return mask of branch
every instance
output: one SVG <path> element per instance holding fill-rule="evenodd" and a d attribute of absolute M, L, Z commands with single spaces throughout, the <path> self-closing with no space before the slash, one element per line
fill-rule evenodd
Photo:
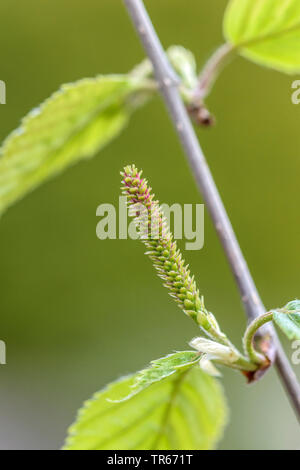
<path fill-rule="evenodd" d="M 178 84 L 178 79 L 170 65 L 150 19 L 144 6 L 142 0 L 124 0 L 125 4 L 134 24 L 136 30 L 148 56 L 152 63 L 156 79 L 160 87 L 161 92 L 191 168 L 198 187 L 202 194 L 205 203 L 209 211 L 236 280 L 249 321 L 252 321 L 266 312 L 265 308 L 261 300 L 243 255 L 222 201 L 186 110 L 177 88 Z M 300 422 L 300 387 L 295 374 L 281 346 L 274 330 L 269 324 L 263 327 L 265 334 L 273 339 L 273 346 L 268 343 L 268 355 L 271 360 L 272 355 L 276 356 L 275 363 L 278 371 L 297 416 Z"/>
<path fill-rule="evenodd" d="M 229 60 L 234 51 L 234 47 L 227 43 L 226 43 L 219 47 L 207 63 L 201 73 L 199 77 L 198 87 L 195 94 L 195 98 L 202 100 L 208 95 L 213 85 L 221 71 Z"/>
<path fill-rule="evenodd" d="M 244 347 L 245 353 L 247 353 L 252 362 L 259 364 L 265 362 L 265 357 L 258 353 L 254 347 L 253 341 L 257 332 L 261 326 L 273 320 L 273 312 L 268 312 L 252 321 L 248 326 L 245 332 L 243 340 Z"/>

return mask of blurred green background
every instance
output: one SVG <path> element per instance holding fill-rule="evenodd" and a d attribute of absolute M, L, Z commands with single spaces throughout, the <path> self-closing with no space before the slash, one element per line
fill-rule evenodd
<path fill-rule="evenodd" d="M 176 349 L 184 348 L 197 329 L 174 304 L 156 277 L 140 243 L 133 241 L 101 241 L 96 238 L 96 207 L 103 202 L 117 203 L 119 194 L 120 170 L 124 164 L 133 162 L 144 170 L 161 202 L 201 203 L 192 177 L 161 100 L 157 98 L 134 116 L 126 132 L 92 160 L 78 165 L 43 186 L 9 210 L 0 222 L 0 266 L 0 338 L 7 342 L 7 366 L 0 366 L 0 449 L 55 449 L 61 446 L 68 426 L 82 402 L 106 383 L 121 375 L 141 368 L 151 360 Z M 267 307 L 281 306 L 299 295 L 299 241 L 300 107 L 291 104 L 291 85 L 293 78 L 259 67 L 239 58 L 224 71 L 209 100 L 209 106 L 217 117 L 217 126 L 211 130 L 199 130 L 199 137 L 255 279 Z M 121 0 L 60 0 L 36 1 L 2 0 L 0 6 L 1 79 L 7 83 L 7 105 L 0 106 L 1 140 L 18 124 L 21 117 L 57 89 L 61 83 L 100 73 L 126 72 L 142 59 L 144 55 Z M 255 386 L 246 386 L 243 376 L 224 370 L 225 388 L 231 410 L 230 423 L 221 445 L 222 449 L 300 449 L 299 427 L 274 370 Z M 201 1 L 197 0 L 147 0 L 147 5 L 164 45 L 181 44 L 194 51 L 200 67 L 222 41 L 221 24 L 226 0 Z M 205 248 L 198 252 L 187 252 L 185 256 L 197 278 L 208 307 L 216 314 L 223 328 L 238 344 L 245 325 L 245 318 L 236 287 L 209 218 L 206 212 Z M 285 343 L 288 356 L 292 354 L 291 344 Z"/>

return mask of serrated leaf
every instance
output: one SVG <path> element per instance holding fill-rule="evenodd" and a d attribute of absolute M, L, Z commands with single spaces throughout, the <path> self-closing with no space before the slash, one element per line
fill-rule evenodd
<path fill-rule="evenodd" d="M 84 79 L 74 83 L 64 85 L 40 106 L 29 113 L 23 120 L 19 129 L 13 132 L 4 142 L 0 150 L 0 214 L 10 205 L 50 177 L 60 172 L 68 166 L 81 159 L 93 156 L 96 152 L 116 136 L 126 124 L 133 108 L 128 101 L 129 96 L 141 90 L 141 81 L 129 76 L 112 75 L 110 76 L 100 76 L 94 79 Z"/>
<path fill-rule="evenodd" d="M 224 33 L 227 40 L 236 47 L 243 56 L 258 63 L 281 71 L 287 73 L 300 73 L 300 0 L 231 0 L 226 11 L 224 21 Z"/>
<path fill-rule="evenodd" d="M 70 429 L 64 450 L 153 450 L 157 449 L 164 450 L 208 449 L 213 448 L 223 431 L 227 415 L 227 410 L 222 390 L 217 381 L 202 371 L 195 363 L 195 353 L 182 352 L 153 362 L 150 370 L 127 377 L 111 384 L 88 401 L 80 411 L 76 422 Z M 138 386 L 139 390 L 132 394 L 132 390 Z M 150 371 L 155 369 L 155 377 Z"/>
<path fill-rule="evenodd" d="M 160 359 L 151 361 L 151 366 L 141 371 L 136 374 L 136 378 L 132 388 L 133 391 L 132 394 L 136 393 L 142 390 L 155 382 L 162 380 L 178 371 L 182 372 L 186 369 L 189 368 L 197 362 L 199 361 L 199 353 L 195 353 L 194 351 L 187 351 L 183 352 L 179 352 L 168 355 Z"/>
<path fill-rule="evenodd" d="M 300 313 L 290 313 L 288 314 L 276 311 L 273 314 L 273 320 L 280 328 L 290 340 L 300 340 Z"/>

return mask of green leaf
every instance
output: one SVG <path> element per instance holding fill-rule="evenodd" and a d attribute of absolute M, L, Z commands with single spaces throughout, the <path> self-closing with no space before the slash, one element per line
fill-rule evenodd
<path fill-rule="evenodd" d="M 131 112 L 138 103 L 134 96 L 143 89 L 143 81 L 130 76 L 112 75 L 110 76 L 100 76 L 94 79 L 84 79 L 71 84 L 64 85 L 40 106 L 29 113 L 23 120 L 19 129 L 13 132 L 4 142 L 0 150 L 0 214 L 10 205 L 50 177 L 60 172 L 68 166 L 83 158 L 91 157 L 119 133 L 126 124 Z"/>
<path fill-rule="evenodd" d="M 300 0 L 231 0 L 226 11 L 224 21 L 224 34 L 228 41 L 235 46 L 243 56 L 258 63 L 278 70 L 287 73 L 300 73 Z"/>
<path fill-rule="evenodd" d="M 285 311 L 292 312 L 292 313 L 295 312 L 300 313 L 300 300 L 296 299 L 296 300 L 291 301 L 286 304 L 284 308 Z"/>
<path fill-rule="evenodd" d="M 180 78 L 183 85 L 192 90 L 196 88 L 198 81 L 197 66 L 194 54 L 189 50 L 185 49 L 183 46 L 175 45 L 167 49 L 167 54 L 172 65 L 174 69 Z"/>
<path fill-rule="evenodd" d="M 194 364 L 199 361 L 199 353 L 195 353 L 195 351 L 187 351 L 185 352 L 179 352 L 171 354 L 157 360 L 151 361 L 151 366 L 141 371 L 136 374 L 136 378 L 132 388 L 133 390 L 133 394 L 138 392 L 142 390 L 148 386 L 169 376 L 177 372 L 183 372 L 186 368 L 190 368 Z"/>
<path fill-rule="evenodd" d="M 70 429 L 64 450 L 153 450 L 157 449 L 162 450 L 208 449 L 213 448 L 222 434 L 227 415 L 227 410 L 223 393 L 217 381 L 205 373 L 195 364 L 199 357 L 195 352 L 184 352 L 171 355 L 153 362 L 151 367 L 137 374 L 121 379 L 94 395 L 93 399 L 86 402 L 84 406 L 80 411 L 76 422 Z"/>
<path fill-rule="evenodd" d="M 277 324 L 290 340 L 300 340 L 300 313 L 290 313 L 288 314 L 276 311 L 275 311 L 273 315 L 273 321 Z"/>

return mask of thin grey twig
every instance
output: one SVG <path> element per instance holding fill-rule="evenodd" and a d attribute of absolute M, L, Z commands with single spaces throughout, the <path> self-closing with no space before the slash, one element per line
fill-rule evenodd
<path fill-rule="evenodd" d="M 142 0 L 124 0 L 128 11 L 148 56 L 152 63 L 157 81 L 174 125 L 176 129 L 197 184 L 202 194 L 205 204 L 209 211 L 236 280 L 248 318 L 251 321 L 258 316 L 262 315 L 266 310 L 261 300 L 243 255 L 222 201 L 208 166 L 194 130 L 177 87 L 178 80 L 168 60 L 153 26 Z M 272 336 L 276 351 L 275 363 L 278 371 L 297 416 L 300 422 L 300 387 L 295 374 L 281 346 L 273 328 L 265 324 L 266 331 Z"/>

